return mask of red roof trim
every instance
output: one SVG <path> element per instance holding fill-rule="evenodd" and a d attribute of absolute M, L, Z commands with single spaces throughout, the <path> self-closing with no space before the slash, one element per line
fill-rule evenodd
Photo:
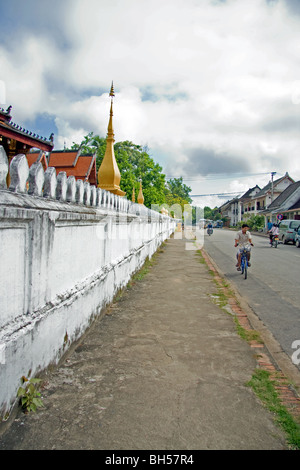
<path fill-rule="evenodd" d="M 3 122 L 0 122 L 0 134 L 4 137 L 11 138 L 28 145 L 32 147 L 36 147 L 40 149 L 48 152 L 52 150 L 54 144 L 46 142 L 43 141 L 39 139 L 35 139 L 35 138 L 28 135 L 23 134 L 23 133 L 6 126 Z"/>

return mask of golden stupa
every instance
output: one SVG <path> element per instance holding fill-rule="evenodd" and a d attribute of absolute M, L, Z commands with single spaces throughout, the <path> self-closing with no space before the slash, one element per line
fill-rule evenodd
<path fill-rule="evenodd" d="M 142 182 L 140 179 L 140 185 L 138 197 L 138 204 L 144 204 L 144 198 L 142 188 Z"/>
<path fill-rule="evenodd" d="M 114 149 L 114 144 L 113 115 L 113 97 L 115 96 L 114 92 L 113 83 L 112 84 L 109 96 L 111 97 L 110 117 L 108 127 L 108 131 L 106 140 L 107 144 L 106 147 L 106 151 L 102 162 L 98 172 L 98 187 L 111 192 L 120 196 L 125 196 L 126 193 L 121 190 L 120 187 L 121 175 L 115 158 Z"/>

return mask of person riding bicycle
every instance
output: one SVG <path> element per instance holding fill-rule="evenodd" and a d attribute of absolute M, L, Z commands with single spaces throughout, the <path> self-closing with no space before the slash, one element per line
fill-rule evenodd
<path fill-rule="evenodd" d="M 250 232 L 248 231 L 249 227 L 247 224 L 243 224 L 240 231 L 236 233 L 235 242 L 235 247 L 239 246 L 238 247 L 237 259 L 238 261 L 236 265 L 238 271 L 242 270 L 241 269 L 241 255 L 244 249 L 246 249 L 247 253 L 248 266 L 250 267 L 251 265 L 249 261 L 250 261 L 251 251 L 251 246 L 254 246 L 252 242 L 252 240 Z"/>
<path fill-rule="evenodd" d="M 270 244 L 272 245 L 272 242 L 274 237 L 279 235 L 279 228 L 278 224 L 273 224 L 272 228 L 268 231 L 270 240 Z"/>

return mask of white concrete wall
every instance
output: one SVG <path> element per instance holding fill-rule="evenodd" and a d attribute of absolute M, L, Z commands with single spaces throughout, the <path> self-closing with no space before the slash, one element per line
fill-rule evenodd
<path fill-rule="evenodd" d="M 141 267 L 147 257 L 151 257 L 158 247 L 175 229 L 175 220 L 128 201 L 111 198 L 106 194 L 93 199 L 85 198 L 85 203 L 69 202 L 48 197 L 29 195 L 23 185 L 23 191 L 13 189 L 18 185 L 13 180 L 10 187 L 6 189 L 3 177 L 0 192 L 0 399 L 0 418 L 5 419 L 14 404 L 22 375 L 34 376 L 52 364 L 56 364 L 73 342 L 79 339 L 90 324 L 111 301 L 118 290 L 126 285 L 133 273 Z"/>

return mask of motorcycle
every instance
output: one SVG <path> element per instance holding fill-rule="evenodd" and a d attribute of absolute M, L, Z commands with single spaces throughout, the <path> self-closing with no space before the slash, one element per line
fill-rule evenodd
<path fill-rule="evenodd" d="M 279 236 L 277 235 L 272 235 L 274 236 L 270 237 L 270 246 L 276 248 L 277 248 L 279 241 Z"/>
<path fill-rule="evenodd" d="M 212 228 L 208 228 L 207 230 L 207 234 L 210 236 L 211 234 L 212 236 L 213 230 Z"/>

